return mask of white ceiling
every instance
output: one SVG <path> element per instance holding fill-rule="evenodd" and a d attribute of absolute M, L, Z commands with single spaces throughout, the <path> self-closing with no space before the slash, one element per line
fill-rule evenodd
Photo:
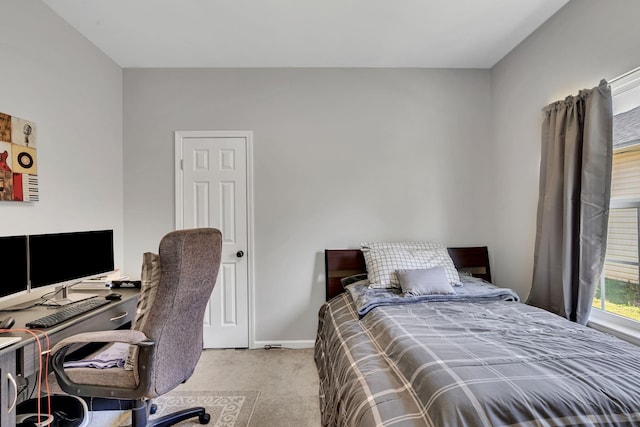
<path fill-rule="evenodd" d="M 490 68 L 565 4 L 569 0 L 42 0 L 52 9 L 123 68 L 138 67 L 419 67 L 442 68 Z"/>

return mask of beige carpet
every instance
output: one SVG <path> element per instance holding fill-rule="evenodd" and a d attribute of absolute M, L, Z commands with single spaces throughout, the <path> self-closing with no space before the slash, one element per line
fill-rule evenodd
<path fill-rule="evenodd" d="M 204 350 L 194 373 L 188 381 L 180 385 L 169 394 L 156 399 L 160 404 L 166 396 L 181 396 L 186 400 L 190 395 L 195 402 L 197 396 L 211 396 L 212 401 L 217 396 L 246 396 L 235 424 L 214 424 L 214 412 L 219 410 L 213 407 L 211 426 L 221 425 L 239 427 L 321 427 L 318 392 L 319 388 L 317 372 L 313 358 L 313 349 L 235 350 L 231 349 L 217 350 Z M 94 411 L 89 413 L 88 427 L 116 427 L 130 424 L 130 414 L 117 411 Z M 60 392 L 55 383 L 55 377 L 51 374 L 52 393 Z M 163 410 L 163 405 L 159 405 L 159 410 Z"/>
<path fill-rule="evenodd" d="M 313 358 L 313 349 L 275 349 L 266 350 L 262 349 L 248 350 L 205 350 L 202 354 L 193 376 L 185 383 L 180 385 L 176 390 L 193 391 L 232 390 L 259 390 L 260 394 L 249 427 L 320 427 L 319 392 L 319 383 L 317 370 Z"/>

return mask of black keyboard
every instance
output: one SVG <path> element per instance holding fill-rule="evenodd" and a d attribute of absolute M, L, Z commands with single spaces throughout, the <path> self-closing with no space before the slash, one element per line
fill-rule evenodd
<path fill-rule="evenodd" d="M 29 328 L 48 328 L 93 310 L 97 308 L 110 303 L 110 301 L 103 298 L 92 298 L 74 303 L 57 310 L 55 313 L 36 319 L 25 324 Z"/>

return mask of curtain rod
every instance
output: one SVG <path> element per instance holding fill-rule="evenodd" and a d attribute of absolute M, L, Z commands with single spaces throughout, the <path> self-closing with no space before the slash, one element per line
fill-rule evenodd
<path fill-rule="evenodd" d="M 630 75 L 639 71 L 640 71 L 640 67 L 638 67 L 634 69 L 623 74 L 612 79 L 608 80 L 609 85 L 610 84 L 626 77 Z"/>

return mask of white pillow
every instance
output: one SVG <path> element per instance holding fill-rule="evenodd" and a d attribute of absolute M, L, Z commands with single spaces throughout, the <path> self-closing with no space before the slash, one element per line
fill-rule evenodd
<path fill-rule="evenodd" d="M 445 246 L 437 244 L 424 242 L 402 242 L 398 243 L 374 242 L 365 242 L 360 246 L 364 257 L 371 288 L 399 288 L 400 284 L 396 271 L 402 269 L 423 269 L 442 266 L 451 286 L 461 286 L 462 284 L 454 264 Z"/>

